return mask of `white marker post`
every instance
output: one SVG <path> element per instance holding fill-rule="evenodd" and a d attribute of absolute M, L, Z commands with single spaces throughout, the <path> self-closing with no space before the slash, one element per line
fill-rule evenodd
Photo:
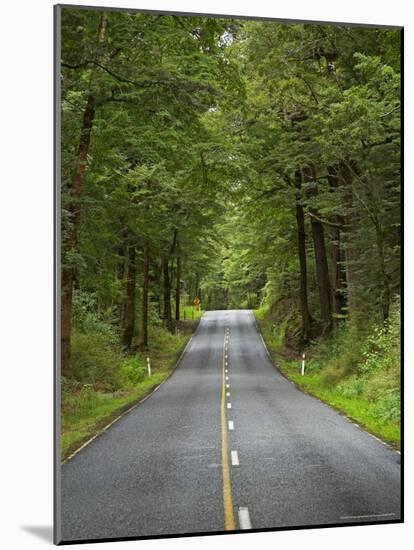
<path fill-rule="evenodd" d="M 301 371 L 301 375 L 304 376 L 305 372 L 305 357 L 306 359 L 305 353 L 302 353 L 302 358 Z"/>
<path fill-rule="evenodd" d="M 148 375 L 150 377 L 152 373 L 151 372 L 151 368 L 150 359 L 151 358 L 147 357 L 147 361 Z"/>

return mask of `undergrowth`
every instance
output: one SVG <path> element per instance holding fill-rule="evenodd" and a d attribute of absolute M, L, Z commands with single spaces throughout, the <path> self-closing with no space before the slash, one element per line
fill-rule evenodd
<path fill-rule="evenodd" d="M 282 372 L 296 383 L 300 387 L 338 409 L 361 424 L 369 431 L 398 447 L 400 443 L 401 402 L 400 396 L 400 307 L 397 299 L 392 306 L 388 320 L 382 325 L 367 321 L 363 328 L 345 324 L 335 329 L 331 336 L 315 340 L 305 349 L 293 349 L 288 345 L 287 322 L 285 317 L 279 318 L 264 307 L 256 311 L 256 316 L 268 348 Z M 302 351 L 306 352 L 306 369 L 305 376 L 301 376 L 300 369 L 301 364 L 300 355 Z"/>
<path fill-rule="evenodd" d="M 71 349 L 71 378 L 61 377 L 61 449 L 62 459 L 67 458 L 73 451 L 121 412 L 146 395 L 169 375 L 196 324 L 191 318 L 185 322 L 179 322 L 173 335 L 158 324 L 149 327 L 149 350 L 126 353 L 122 351 L 118 343 L 119 339 L 110 321 L 90 314 L 88 304 L 79 303 L 79 298 L 75 303 L 75 324 L 72 336 Z M 151 377 L 148 372 L 147 357 L 151 360 Z"/>

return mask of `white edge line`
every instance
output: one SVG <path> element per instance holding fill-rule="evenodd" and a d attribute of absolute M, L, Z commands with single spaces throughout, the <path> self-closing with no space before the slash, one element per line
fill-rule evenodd
<path fill-rule="evenodd" d="M 240 529 L 243 530 L 248 529 L 252 529 L 252 526 L 248 509 L 247 507 L 239 507 L 238 514 Z"/>
<path fill-rule="evenodd" d="M 316 399 L 323 404 L 336 412 L 342 416 L 355 426 L 361 431 L 367 434 L 372 437 L 385 446 L 390 450 L 400 455 L 402 453 L 398 450 L 393 448 L 390 444 L 367 431 L 357 424 L 352 421 L 346 414 L 334 408 L 327 403 L 323 401 L 317 397 L 313 395 L 305 393 L 305 394 Z M 252 310 L 250 310 L 256 325 L 256 329 L 260 337 L 266 352 L 273 366 L 274 364 L 273 360 L 267 347 L 262 335 L 256 318 Z M 282 374 L 286 381 L 291 383 L 294 387 L 303 393 L 298 387 L 295 383 L 287 378 Z M 275 365 L 278 370 L 281 370 Z"/>
<path fill-rule="evenodd" d="M 340 519 L 359 519 L 377 517 L 391 517 L 397 515 L 394 513 L 381 513 L 377 514 L 358 515 L 350 516 L 341 516 Z"/>
<path fill-rule="evenodd" d="M 137 402 L 105 426 L 84 443 L 64 460 L 61 463 L 61 465 L 65 464 L 75 456 L 99 436 L 105 432 L 114 424 L 119 420 L 145 401 L 154 393 L 158 390 L 160 386 L 164 384 L 178 367 L 181 361 L 200 325 L 200 321 L 197 326 L 196 330 L 191 336 L 171 371 L 165 379 L 152 390 L 152 391 L 139 401 Z M 202 313 L 200 320 L 203 315 Z"/>

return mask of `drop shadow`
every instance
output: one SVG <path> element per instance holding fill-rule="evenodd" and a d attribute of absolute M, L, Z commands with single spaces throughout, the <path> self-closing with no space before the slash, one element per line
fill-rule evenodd
<path fill-rule="evenodd" d="M 53 526 L 32 526 L 22 525 L 21 529 L 35 536 L 40 539 L 53 544 Z"/>

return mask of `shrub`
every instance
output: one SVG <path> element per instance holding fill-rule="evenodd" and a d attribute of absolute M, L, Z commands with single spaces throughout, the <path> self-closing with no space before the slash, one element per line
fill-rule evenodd
<path fill-rule="evenodd" d="M 380 418 L 385 421 L 399 422 L 401 415 L 401 408 L 400 393 L 398 389 L 389 390 L 382 395 L 378 400 L 375 406 L 374 411 L 376 415 Z"/>
<path fill-rule="evenodd" d="M 114 345 L 119 341 L 119 336 L 113 325 L 107 318 L 97 313 L 96 301 L 94 295 L 77 289 L 73 293 L 73 301 L 72 320 L 73 326 L 77 332 L 81 333 L 98 335 L 105 339 L 110 344 Z"/>
<path fill-rule="evenodd" d="M 130 357 L 124 360 L 121 367 L 122 373 L 124 380 L 124 386 L 129 387 L 134 386 L 140 382 L 146 377 L 147 373 L 147 367 L 143 358 L 135 356 L 136 357 Z"/>
<path fill-rule="evenodd" d="M 71 355 L 71 366 L 73 370 L 75 379 L 84 384 L 91 384 L 104 390 L 112 390 L 119 389 L 122 384 L 122 374 L 120 366 L 122 359 L 121 354 L 114 351 L 103 336 L 98 334 L 83 334 L 74 332 L 72 336 Z"/>
<path fill-rule="evenodd" d="M 379 370 L 368 376 L 364 395 L 369 401 L 375 401 L 381 397 L 385 393 L 390 390 L 394 390 L 399 387 L 400 382 L 399 377 L 399 372 L 394 369 L 383 369 Z"/>
<path fill-rule="evenodd" d="M 356 397 L 362 395 L 364 390 L 365 384 L 365 380 L 355 376 L 345 381 L 338 385 L 338 392 L 345 397 L 350 397 L 348 398 Z"/>
<path fill-rule="evenodd" d="M 364 360 L 361 369 L 364 374 L 370 374 L 383 369 L 400 371 L 400 306 L 399 301 L 396 301 L 391 308 L 389 319 L 382 326 L 374 328 L 373 332 L 366 340 L 362 353 Z"/>
<path fill-rule="evenodd" d="M 345 368 L 338 362 L 333 361 L 326 367 L 322 371 L 321 378 L 322 384 L 329 387 L 337 385 L 341 380 L 346 377 L 347 373 Z"/>

